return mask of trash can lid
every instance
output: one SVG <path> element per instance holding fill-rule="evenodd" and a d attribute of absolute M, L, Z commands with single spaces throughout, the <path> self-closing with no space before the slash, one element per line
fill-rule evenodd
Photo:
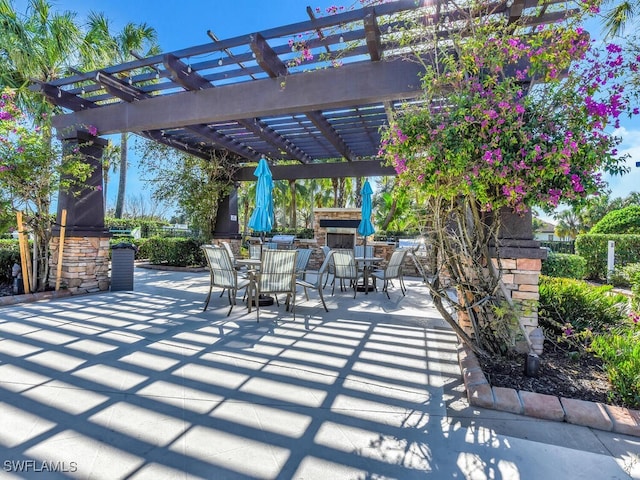
<path fill-rule="evenodd" d="M 127 242 L 122 242 L 115 244 L 111 245 L 111 249 L 123 249 L 127 248 L 128 249 L 137 250 L 137 248 L 134 244 Z"/>

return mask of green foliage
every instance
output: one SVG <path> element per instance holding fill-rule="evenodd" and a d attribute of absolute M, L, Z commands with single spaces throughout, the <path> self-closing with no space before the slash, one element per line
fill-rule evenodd
<path fill-rule="evenodd" d="M 556 337 L 560 342 L 576 347 L 579 352 L 586 347 L 603 360 L 606 371 L 614 389 L 610 396 L 612 400 L 620 401 L 632 408 L 640 406 L 640 329 L 639 325 L 640 317 L 634 313 L 628 314 L 628 299 L 623 295 L 611 293 L 611 286 L 596 287 L 582 281 L 570 279 L 540 276 L 539 324 L 546 332 L 547 337 Z"/>
<path fill-rule="evenodd" d="M 640 234 L 640 206 L 634 205 L 617 210 L 612 211 L 605 215 L 589 232 L 591 234 Z"/>
<path fill-rule="evenodd" d="M 553 277 L 561 277 L 577 279 L 581 279 L 585 277 L 587 261 L 579 255 L 558 253 L 550 252 L 547 257 L 542 263 L 542 274 Z"/>
<path fill-rule="evenodd" d="M 593 286 L 583 281 L 571 279 L 541 276 L 539 287 L 539 307 L 538 316 L 540 326 L 547 331 L 559 335 L 563 333 L 563 325 L 570 324 L 578 331 L 590 329 L 594 332 L 605 332 L 609 327 L 621 325 L 627 317 L 628 301 L 624 295 L 611 293 L 612 286 Z"/>
<path fill-rule="evenodd" d="M 145 255 L 148 255 L 149 261 L 153 264 L 165 264 L 173 266 L 200 266 L 205 265 L 206 260 L 200 247 L 203 243 L 193 239 L 152 237 L 147 240 L 143 247 Z"/>
<path fill-rule="evenodd" d="M 631 287 L 635 283 L 640 281 L 639 273 L 640 275 L 640 263 L 631 263 L 621 267 L 616 267 L 610 276 L 609 280 L 612 285 L 616 287 Z"/>
<path fill-rule="evenodd" d="M 622 328 L 616 329 L 610 333 L 594 338 L 591 347 L 593 352 L 603 360 L 609 378 L 615 390 L 610 395 L 619 399 L 626 405 L 632 408 L 640 408 L 640 326 L 636 323 Z"/>
<path fill-rule="evenodd" d="M 219 202 L 230 193 L 234 185 L 233 174 L 238 167 L 234 163 L 233 153 L 220 152 L 208 160 L 183 153 L 160 144 L 146 142 L 143 147 L 141 165 L 143 171 L 153 186 L 153 196 L 155 200 L 176 205 L 187 215 L 190 224 L 194 229 L 203 232 L 204 238 L 210 238 L 214 231 Z"/>
<path fill-rule="evenodd" d="M 630 263 L 640 262 L 640 235 L 586 234 L 577 236 L 575 245 L 576 253 L 586 259 L 587 263 L 586 279 L 607 279 L 607 261 L 608 241 L 615 241 L 615 266 L 622 267 Z"/>
<path fill-rule="evenodd" d="M 0 240 L 0 283 L 7 284 L 11 283 L 13 279 L 12 276 L 12 270 L 14 263 L 20 264 L 19 244 L 17 240 Z"/>
<path fill-rule="evenodd" d="M 629 283 L 631 287 L 632 297 L 632 307 L 634 311 L 640 311 L 640 263 L 635 263 L 627 266 L 625 272 L 626 275 L 629 280 Z"/>

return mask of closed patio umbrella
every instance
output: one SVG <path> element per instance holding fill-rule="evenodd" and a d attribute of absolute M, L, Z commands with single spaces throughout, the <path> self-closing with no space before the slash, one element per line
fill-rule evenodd
<path fill-rule="evenodd" d="M 261 158 L 254 173 L 257 178 L 256 199 L 256 205 L 247 225 L 253 230 L 262 234 L 261 237 L 264 237 L 264 233 L 271 231 L 273 224 L 273 198 L 272 194 L 273 188 L 273 184 L 272 175 L 265 159 Z"/>
<path fill-rule="evenodd" d="M 261 241 L 264 241 L 264 234 L 271 231 L 273 224 L 273 179 L 267 162 L 263 156 L 260 160 L 254 174 L 257 178 L 256 199 L 256 205 L 248 223 L 249 227 L 256 232 L 260 232 Z M 267 295 L 261 294 L 259 298 L 260 305 L 268 305 L 273 303 L 273 298 Z"/>
<path fill-rule="evenodd" d="M 372 212 L 372 202 L 371 195 L 374 193 L 367 179 L 363 185 L 361 191 L 362 200 L 361 215 L 361 220 L 358 227 L 357 232 L 364 237 L 363 241 L 364 245 L 364 257 L 366 258 L 367 237 L 375 232 L 375 230 L 370 219 Z"/>

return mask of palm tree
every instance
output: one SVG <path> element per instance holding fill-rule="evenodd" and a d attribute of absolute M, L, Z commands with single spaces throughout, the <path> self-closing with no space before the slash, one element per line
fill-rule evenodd
<path fill-rule="evenodd" d="M 48 151 L 48 164 L 42 166 L 41 173 L 37 178 L 31 178 L 29 184 L 35 189 L 31 203 L 32 213 L 28 222 L 34 234 L 33 277 L 37 290 L 44 290 L 48 279 L 49 257 L 48 245 L 51 237 L 50 206 L 55 184 L 50 174 L 55 168 L 58 157 L 53 148 L 53 140 L 49 118 L 57 109 L 45 100 L 44 96 L 31 92 L 28 88 L 34 79 L 43 82 L 49 82 L 66 75 L 78 58 L 79 47 L 82 43 L 83 34 L 75 19 L 75 14 L 70 12 L 53 13 L 51 4 L 45 0 L 29 0 L 25 15 L 16 12 L 10 0 L 0 0 L 0 88 L 9 87 L 17 91 L 17 101 L 22 109 L 41 130 L 44 148 Z"/>
<path fill-rule="evenodd" d="M 18 14 L 14 9 L 11 0 L 0 0 L 0 68 L 0 87 L 9 87 L 16 90 L 21 107 L 38 123 L 43 114 L 51 115 L 56 109 L 41 95 L 30 92 L 28 88 L 34 79 L 45 83 L 67 75 L 77 60 L 80 46 L 83 40 L 83 34 L 72 12 L 52 13 L 52 6 L 47 0 L 29 0 L 25 15 Z"/>
<path fill-rule="evenodd" d="M 108 54 L 109 62 L 118 64 L 128 62 L 136 59 L 136 52 L 140 51 L 143 56 L 155 55 L 161 51 L 157 43 L 157 34 L 154 28 L 144 23 L 139 24 L 127 23 L 120 32 L 115 35 L 110 34 L 110 24 L 103 14 L 97 13 L 92 13 L 89 18 L 89 28 L 87 36 L 87 43 L 100 46 L 99 51 Z M 118 219 L 122 217 L 125 201 L 128 164 L 128 133 L 122 133 L 120 142 L 119 179 L 118 191 L 114 216 Z"/>
<path fill-rule="evenodd" d="M 555 214 L 554 217 L 558 222 L 555 231 L 556 235 L 561 238 L 565 238 L 569 237 L 574 240 L 577 236 L 577 235 L 584 232 L 585 230 L 579 215 L 574 209 L 567 209 Z"/>
<path fill-rule="evenodd" d="M 640 7 L 638 0 L 621 0 L 606 12 L 604 16 L 604 30 L 607 37 L 620 36 L 622 35 L 627 24 L 632 21 L 636 16 Z M 611 1 L 606 1 L 605 3 L 611 3 Z"/>

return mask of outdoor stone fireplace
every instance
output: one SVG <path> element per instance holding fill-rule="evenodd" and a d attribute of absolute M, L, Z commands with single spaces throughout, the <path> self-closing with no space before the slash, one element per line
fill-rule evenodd
<path fill-rule="evenodd" d="M 357 208 L 318 208 L 314 210 L 314 235 L 318 245 L 323 246 L 325 245 L 331 248 L 353 248 L 357 243 L 357 228 L 360 222 L 361 216 L 361 210 Z"/>

